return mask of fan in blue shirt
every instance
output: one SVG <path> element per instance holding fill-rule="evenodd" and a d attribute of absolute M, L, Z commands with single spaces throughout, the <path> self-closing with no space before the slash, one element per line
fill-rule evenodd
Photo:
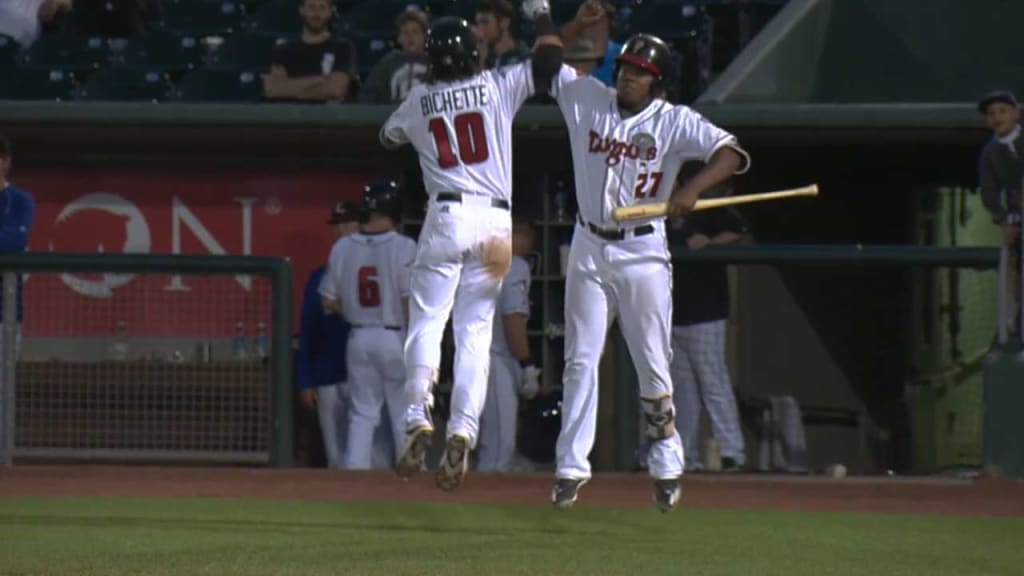
<path fill-rule="evenodd" d="M 10 141 L 0 135 L 0 253 L 20 253 L 26 250 L 30 231 L 34 221 L 35 202 L 31 194 L 15 186 L 8 181 L 12 160 Z M 23 317 L 21 277 L 19 275 L 17 294 L 17 319 L 20 326 Z M 2 294 L 2 277 L 0 277 L 0 294 Z M 0 306 L 0 321 L 3 317 L 3 310 Z"/>

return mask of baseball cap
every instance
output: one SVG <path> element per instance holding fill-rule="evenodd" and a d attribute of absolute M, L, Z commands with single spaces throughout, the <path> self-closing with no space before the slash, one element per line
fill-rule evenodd
<path fill-rule="evenodd" d="M 1011 91 L 1005 90 L 998 90 L 989 93 L 978 102 L 978 112 L 984 115 L 991 104 L 999 102 L 1007 104 L 1014 107 L 1018 107 L 1018 102 L 1015 96 Z"/>
<path fill-rule="evenodd" d="M 352 222 L 361 221 L 363 210 L 362 206 L 354 202 L 346 201 L 340 201 L 332 209 L 327 224 L 335 224 L 347 222 Z"/>

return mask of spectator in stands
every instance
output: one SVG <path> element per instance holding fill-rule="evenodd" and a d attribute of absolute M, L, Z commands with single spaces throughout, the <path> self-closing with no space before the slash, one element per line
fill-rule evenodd
<path fill-rule="evenodd" d="M 302 0 L 299 10 L 303 25 L 303 31 L 300 38 L 275 47 L 270 73 L 263 76 L 264 93 L 268 99 L 279 101 L 306 102 L 340 102 L 346 100 L 356 79 L 354 50 L 350 42 L 334 37 L 329 27 L 333 12 L 332 0 Z"/>
<path fill-rule="evenodd" d="M 383 57 L 373 68 L 360 94 L 360 102 L 377 104 L 400 103 L 415 86 L 424 82 L 427 72 L 428 61 L 425 51 L 425 45 L 429 22 L 428 16 L 420 10 L 410 9 L 399 15 L 396 21 L 398 49 Z"/>
<path fill-rule="evenodd" d="M 42 26 L 54 20 L 58 14 L 71 10 L 72 0 L 0 0 L 0 35 L 9 36 L 23 48 L 27 48 L 32 45 L 39 36 Z"/>
<path fill-rule="evenodd" d="M 723 263 L 677 263 L 673 265 L 673 310 L 671 379 L 675 388 L 676 424 L 684 445 L 685 465 L 687 470 L 701 470 L 702 464 L 699 437 L 702 407 L 707 409 L 714 436 L 720 444 L 722 472 L 740 471 L 745 464 L 745 451 L 737 404 L 725 359 L 726 333 L 730 302 L 727 266 Z M 689 214 L 684 220 L 675 219 L 669 223 L 669 244 L 685 244 L 691 251 L 739 242 L 747 231 L 745 223 L 736 210 L 722 209 Z M 724 186 L 712 191 L 712 195 L 728 195 L 731 190 Z"/>
<path fill-rule="evenodd" d="M 561 32 L 563 43 L 567 46 L 572 45 L 581 37 L 590 41 L 594 47 L 604 54 L 603 60 L 592 74 L 596 78 L 610 86 L 614 86 L 613 71 L 615 58 L 621 51 L 622 45 L 613 40 L 617 19 L 617 12 L 614 4 L 606 0 L 586 0 L 580 7 L 574 19 L 562 27 Z"/>
<path fill-rule="evenodd" d="M 319 292 L 319 285 L 326 271 L 326 264 L 312 271 L 304 288 L 300 328 L 297 374 L 301 403 L 307 408 L 318 412 L 328 467 L 337 469 L 343 467 L 347 433 L 346 383 L 347 378 L 346 353 L 349 325 L 341 316 L 324 307 Z M 362 217 L 362 208 L 352 203 L 342 202 L 335 206 L 327 223 L 331 226 L 337 239 L 358 231 Z"/>
<path fill-rule="evenodd" d="M 31 194 L 15 186 L 8 181 L 12 164 L 12 152 L 10 142 L 0 134 L 0 253 L 20 253 L 26 251 L 30 232 L 34 222 L 35 202 Z M 15 344 L 16 355 L 20 347 L 21 332 L 20 328 L 23 317 L 22 294 L 22 280 L 20 275 L 17 280 L 17 309 L 18 335 Z M 0 294 L 3 294 L 3 280 L 0 276 Z M 0 323 L 3 319 L 3 310 L 0 306 Z M 0 331 L 0 346 L 3 346 L 3 335 Z"/>
<path fill-rule="evenodd" d="M 496 68 L 521 62 L 530 58 L 530 49 L 516 38 L 514 31 L 517 17 L 516 9 L 506 0 L 483 0 L 477 5 L 475 17 L 475 30 L 480 42 L 480 56 L 482 66 L 486 69 Z"/>
<path fill-rule="evenodd" d="M 568 65 L 573 67 L 582 75 L 592 75 L 602 63 L 604 57 L 604 53 L 595 49 L 594 45 L 590 40 L 580 37 L 574 43 L 566 47 L 564 55 L 564 62 Z"/>
<path fill-rule="evenodd" d="M 75 32 L 82 35 L 112 38 L 132 38 L 142 36 L 145 32 L 147 23 L 160 19 L 161 9 L 160 0 L 74 0 L 73 20 Z"/>
<path fill-rule="evenodd" d="M 1020 290 L 1022 200 L 1024 171 L 1024 140 L 1021 136 L 1020 111 L 1018 101 L 1010 91 L 997 91 L 987 95 L 978 103 L 978 110 L 984 116 L 986 124 L 993 131 L 993 136 L 982 149 L 979 165 L 983 204 L 990 213 L 994 223 L 1000 226 L 1011 258 L 1008 286 L 1013 304 L 1010 309 L 1017 334 L 1022 335 L 1019 322 Z"/>

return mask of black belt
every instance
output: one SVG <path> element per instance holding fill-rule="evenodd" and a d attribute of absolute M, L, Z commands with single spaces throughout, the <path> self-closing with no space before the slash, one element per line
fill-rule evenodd
<path fill-rule="evenodd" d="M 436 202 L 462 202 L 462 193 L 456 192 L 440 192 L 435 197 Z M 491 198 L 490 203 L 492 207 L 507 210 L 511 209 L 509 202 L 503 199 L 495 198 Z"/>
<path fill-rule="evenodd" d="M 624 229 L 602 229 L 591 223 L 585 222 L 582 218 L 578 216 L 579 223 L 586 228 L 592 233 L 606 240 L 625 240 L 628 230 Z M 633 237 L 637 237 L 647 235 L 653 233 L 655 229 L 652 223 L 632 228 Z"/>
<path fill-rule="evenodd" d="M 382 328 L 388 330 L 397 331 L 401 331 L 402 327 L 401 326 L 381 325 L 365 325 L 359 324 L 361 325 L 354 325 L 351 327 L 360 329 L 365 328 Z"/>

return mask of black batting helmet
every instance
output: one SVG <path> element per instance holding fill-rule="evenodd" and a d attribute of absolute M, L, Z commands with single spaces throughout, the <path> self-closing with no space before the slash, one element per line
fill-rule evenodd
<path fill-rule="evenodd" d="M 395 181 L 385 180 L 368 183 L 364 188 L 364 203 L 366 211 L 372 213 L 382 213 L 397 219 L 400 212 L 401 204 L 400 191 Z"/>
<path fill-rule="evenodd" d="M 625 62 L 641 68 L 655 76 L 655 82 L 652 88 L 655 93 L 667 91 L 670 77 L 673 66 L 673 61 L 670 48 L 658 37 L 647 34 L 635 34 L 629 38 L 616 58 L 613 77 L 617 79 L 621 63 Z"/>
<path fill-rule="evenodd" d="M 434 22 L 427 35 L 426 48 L 429 61 L 430 77 L 435 80 L 448 81 L 470 76 L 476 73 L 479 65 L 479 53 L 476 39 L 468 23 L 463 18 L 445 17 Z"/>

